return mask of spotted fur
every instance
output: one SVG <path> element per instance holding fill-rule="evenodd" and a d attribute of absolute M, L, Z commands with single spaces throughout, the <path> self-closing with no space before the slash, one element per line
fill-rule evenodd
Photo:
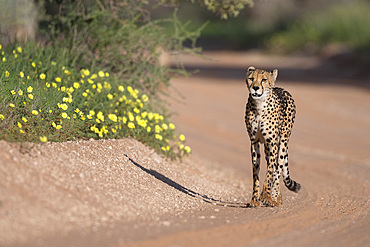
<path fill-rule="evenodd" d="M 246 105 L 245 120 L 247 131 L 250 137 L 253 172 L 253 193 L 250 205 L 254 207 L 262 204 L 268 206 L 279 206 L 282 202 L 279 180 L 282 173 L 284 183 L 289 190 L 297 192 L 301 189 L 300 184 L 292 180 L 289 175 L 288 164 L 288 144 L 292 129 L 296 112 L 296 107 L 291 94 L 282 88 L 274 87 L 278 72 L 277 68 L 270 72 L 252 67 L 247 68 L 247 77 L 246 81 L 249 92 L 249 97 Z M 264 144 L 265 155 L 267 164 L 267 171 L 261 195 L 260 192 L 259 174 L 260 166 L 260 157 L 259 144 Z"/>

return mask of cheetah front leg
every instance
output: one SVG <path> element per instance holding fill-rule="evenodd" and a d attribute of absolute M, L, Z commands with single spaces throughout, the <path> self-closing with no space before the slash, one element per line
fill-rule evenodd
<path fill-rule="evenodd" d="M 278 152 L 276 144 L 270 143 L 269 144 L 265 144 L 265 153 L 267 165 L 267 170 L 262 192 L 260 202 L 266 206 L 277 206 L 278 204 L 276 200 L 273 200 L 272 195 L 272 191 L 274 182 L 275 172 L 275 165 Z"/>
<path fill-rule="evenodd" d="M 260 154 L 259 143 L 257 142 L 251 144 L 251 154 L 252 158 L 253 174 L 253 193 L 252 198 L 250 204 L 251 207 L 258 207 L 260 204 L 260 185 L 259 180 L 260 160 Z"/>

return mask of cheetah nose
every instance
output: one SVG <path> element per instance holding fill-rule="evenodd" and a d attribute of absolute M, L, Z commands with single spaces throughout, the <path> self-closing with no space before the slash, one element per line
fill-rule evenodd
<path fill-rule="evenodd" d="M 254 86 L 252 87 L 255 91 L 259 90 L 259 86 Z"/>

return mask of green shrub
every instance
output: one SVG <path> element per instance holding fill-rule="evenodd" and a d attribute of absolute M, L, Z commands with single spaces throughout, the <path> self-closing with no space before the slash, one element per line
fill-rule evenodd
<path fill-rule="evenodd" d="M 50 37 L 49 44 L 57 49 L 64 47 L 73 58 L 73 65 L 79 68 L 89 68 L 93 69 L 97 67 L 111 72 L 112 76 L 144 92 L 150 96 L 157 96 L 160 91 L 158 87 L 162 85 L 168 86 L 170 78 L 177 74 L 186 74 L 185 68 L 181 67 L 176 68 L 169 68 L 159 63 L 160 56 L 165 52 L 169 54 L 187 52 L 194 53 L 199 51 L 195 46 L 195 41 L 200 34 L 200 30 L 189 31 L 186 26 L 178 20 L 175 11 L 171 18 L 156 20 L 151 20 L 149 11 L 145 9 L 144 1 L 120 1 L 116 0 L 102 1 L 62 0 L 61 4 L 57 4 L 58 12 L 49 14 L 50 22 L 46 35 Z M 192 45 L 190 48 L 184 46 L 184 42 L 190 40 Z M 167 31 L 163 28 L 163 23 L 167 23 L 171 30 Z"/>
<path fill-rule="evenodd" d="M 9 47 L 6 50 L 0 49 L 0 139 L 19 142 L 26 141 L 35 142 L 60 141 L 95 138 L 95 139 L 110 138 L 133 137 L 147 144 L 168 157 L 174 159 L 190 153 L 190 148 L 185 145 L 185 136 L 175 134 L 175 125 L 168 120 L 168 116 L 156 112 L 151 103 L 151 98 L 137 89 L 111 77 L 109 73 L 101 70 L 93 71 L 86 68 L 80 70 L 59 62 L 67 60 L 62 51 L 51 48 L 42 48 L 34 44 L 29 44 L 23 47 L 19 46 Z"/>
<path fill-rule="evenodd" d="M 357 2 L 344 3 L 336 5 L 332 5 L 329 9 L 326 9 L 304 16 L 302 20 L 296 22 L 287 29 L 289 30 L 274 35 L 269 41 L 267 45 L 275 50 L 283 52 L 291 52 L 296 50 L 303 49 L 308 46 L 310 47 L 314 47 L 319 50 L 327 44 L 334 43 L 338 43 L 346 45 L 354 50 L 361 51 L 370 51 L 370 30 L 369 26 L 370 20 L 370 3 L 365 1 L 355 1 Z"/>

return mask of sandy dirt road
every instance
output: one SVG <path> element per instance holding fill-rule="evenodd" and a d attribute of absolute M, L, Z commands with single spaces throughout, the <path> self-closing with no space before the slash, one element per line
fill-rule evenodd
<path fill-rule="evenodd" d="M 187 137 L 188 144 L 192 147 L 193 155 L 182 164 L 167 162 L 135 140 L 91 141 L 59 144 L 47 144 L 28 151 L 0 142 L 0 246 L 231 246 L 368 246 L 370 239 L 370 179 L 370 101 L 369 78 L 358 77 L 355 71 L 323 61 L 314 57 L 268 57 L 258 53 L 213 52 L 204 54 L 213 60 L 185 59 L 188 68 L 199 68 L 201 72 L 190 78 L 178 78 L 173 80 L 173 91 L 181 92 L 185 100 L 177 96 L 170 100 L 171 107 L 179 114 L 173 117 L 177 126 Z M 245 85 L 245 68 L 251 65 L 267 69 L 279 68 L 277 85 L 286 88 L 294 96 L 297 106 L 297 116 L 290 143 L 290 177 L 302 184 L 302 191 L 297 194 L 282 188 L 283 204 L 280 208 L 245 208 L 245 203 L 250 200 L 252 187 L 250 145 L 244 125 L 244 108 L 248 94 Z M 261 178 L 264 178 L 265 162 L 262 158 Z"/>

